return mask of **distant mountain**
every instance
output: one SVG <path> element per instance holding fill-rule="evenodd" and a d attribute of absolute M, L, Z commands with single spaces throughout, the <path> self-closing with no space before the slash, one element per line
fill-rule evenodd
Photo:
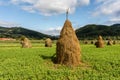
<path fill-rule="evenodd" d="M 91 39 L 92 37 L 92 39 L 97 37 L 98 35 L 102 35 L 104 37 L 120 37 L 120 24 L 116 24 L 109 26 L 105 25 L 101 25 L 89 24 L 91 25 L 87 25 L 76 30 L 76 34 L 79 39 Z"/>
<path fill-rule="evenodd" d="M 23 35 L 31 39 L 39 39 L 48 38 L 48 37 L 53 39 L 55 37 L 48 35 L 44 34 L 36 31 L 27 29 L 20 27 L 14 27 L 8 28 L 4 27 L 0 27 L 0 37 L 4 37 L 17 38 L 21 37 Z"/>
<path fill-rule="evenodd" d="M 120 39 L 120 24 L 115 24 L 110 26 L 104 25 L 88 24 L 90 25 L 87 25 L 83 27 L 78 28 L 75 32 L 76 32 L 77 37 L 80 39 L 96 39 L 98 36 L 99 35 L 103 36 L 105 38 L 111 37 L 113 38 Z M 31 39 L 41 39 L 48 38 L 48 37 L 52 39 L 56 39 L 59 37 L 57 36 L 53 36 L 45 34 L 32 30 L 26 29 L 27 28 L 17 27 L 13 27 L 9 28 L 3 27 L 0 26 L 0 38 L 16 38 L 16 39 L 21 37 L 23 35 Z"/>

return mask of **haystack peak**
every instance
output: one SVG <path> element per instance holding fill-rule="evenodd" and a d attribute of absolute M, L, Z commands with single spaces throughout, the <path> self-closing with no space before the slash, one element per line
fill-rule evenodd
<path fill-rule="evenodd" d="M 74 29 L 72 27 L 72 22 L 71 24 L 70 20 L 67 19 L 65 22 L 60 34 L 62 35 L 70 33 L 69 34 L 69 35 L 74 33 L 75 35 Z"/>

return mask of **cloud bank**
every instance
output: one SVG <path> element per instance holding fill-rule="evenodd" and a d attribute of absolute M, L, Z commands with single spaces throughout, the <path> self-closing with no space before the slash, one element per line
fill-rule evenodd
<path fill-rule="evenodd" d="M 120 0 L 96 0 L 101 2 L 101 5 L 97 7 L 95 12 L 94 15 L 102 15 L 100 14 L 107 15 L 117 15 L 118 16 L 119 15 L 120 17 Z"/>
<path fill-rule="evenodd" d="M 22 9 L 32 13 L 40 13 L 42 15 L 49 16 L 54 15 L 61 14 L 66 12 L 66 9 L 70 8 L 70 13 L 73 13 L 76 9 L 77 6 L 81 6 L 88 5 L 90 2 L 90 0 L 10 0 L 10 4 L 11 3 L 15 5 L 19 5 Z"/>
<path fill-rule="evenodd" d="M 77 7 L 85 6 L 87 5 L 91 5 L 90 2 L 91 1 L 92 3 L 92 0 L 9 0 L 11 4 L 17 5 L 21 7 L 22 9 L 31 13 L 38 13 L 42 15 L 47 16 L 57 15 L 65 13 L 68 8 L 70 8 L 70 13 L 74 13 Z M 110 16 L 116 18 L 114 17 L 119 18 L 120 18 L 120 0 L 94 0 L 96 3 L 97 4 L 93 10 L 94 10 L 93 15 L 96 16 L 102 16 L 100 15 Z"/>
<path fill-rule="evenodd" d="M 106 22 L 109 22 L 111 24 L 116 23 L 120 23 L 120 0 L 96 0 L 97 8 L 96 6 L 94 13 L 93 11 L 93 16 L 106 16 L 110 19 Z"/>
<path fill-rule="evenodd" d="M 60 35 L 60 30 L 61 32 L 62 27 L 60 27 L 54 28 L 52 27 L 47 30 L 41 30 L 40 32 L 51 35 L 55 36 Z"/>
<path fill-rule="evenodd" d="M 0 26 L 5 27 L 17 27 L 21 25 L 11 22 L 3 21 L 0 21 Z"/>

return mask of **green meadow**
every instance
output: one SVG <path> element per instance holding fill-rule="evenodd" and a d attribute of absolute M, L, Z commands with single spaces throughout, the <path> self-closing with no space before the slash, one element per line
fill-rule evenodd
<path fill-rule="evenodd" d="M 54 64 L 52 60 L 52 56 L 54 55 L 56 51 L 56 46 L 54 42 L 53 47 L 49 48 L 44 47 L 44 46 L 43 42 L 39 42 L 39 41 L 35 43 L 35 42 L 32 43 L 33 47 L 31 48 L 21 48 L 19 43 L 17 42 L 0 42 L 0 80 L 120 80 L 120 44 L 118 44 L 110 46 L 106 46 L 103 48 L 96 48 L 94 45 L 90 44 L 80 44 L 81 50 L 81 65 L 80 65 L 77 67 L 71 67 L 58 64 Z"/>

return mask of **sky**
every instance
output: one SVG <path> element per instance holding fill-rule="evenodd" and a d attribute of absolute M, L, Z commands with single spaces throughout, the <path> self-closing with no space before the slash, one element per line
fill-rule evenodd
<path fill-rule="evenodd" d="M 69 11 L 68 18 L 72 23 L 74 29 L 76 29 L 84 26 L 88 24 L 93 24 L 110 25 L 120 23 L 120 0 L 0 0 L 0 26 L 9 27 L 22 27 L 33 30 L 41 32 L 46 34 L 53 35 L 59 35 L 60 30 L 61 30 L 66 19 L 66 12 L 69 8 L 68 13 Z"/>

